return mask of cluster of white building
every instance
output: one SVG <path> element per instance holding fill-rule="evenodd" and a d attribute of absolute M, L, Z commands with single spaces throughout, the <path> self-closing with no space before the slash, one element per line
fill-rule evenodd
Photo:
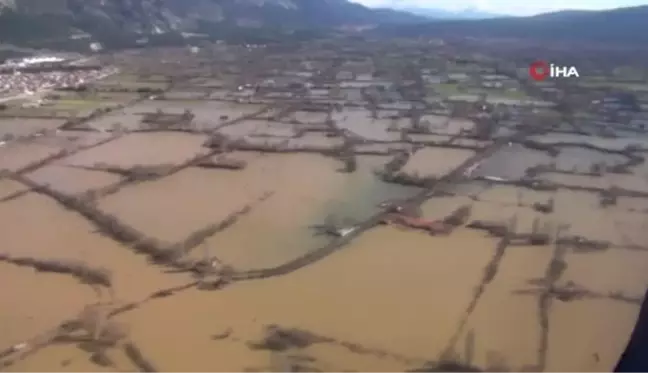
<path fill-rule="evenodd" d="M 6 96 L 22 94 L 29 94 L 50 89 L 75 87 L 101 79 L 116 72 L 116 69 L 112 67 L 107 67 L 100 70 L 55 71 L 50 72 L 30 73 L 16 72 L 9 74 L 0 74 L 0 96 Z"/>

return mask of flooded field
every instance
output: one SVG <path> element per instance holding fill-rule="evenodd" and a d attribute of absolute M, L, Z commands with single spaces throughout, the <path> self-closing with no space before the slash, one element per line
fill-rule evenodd
<path fill-rule="evenodd" d="M 92 128 L 99 130 L 109 130 L 118 125 L 122 128 L 133 130 L 140 128 L 143 116 L 147 113 L 153 113 L 160 110 L 168 114 L 181 114 L 188 110 L 196 117 L 192 126 L 199 129 L 214 128 L 226 122 L 230 119 L 236 118 L 245 115 L 252 114 L 262 109 L 264 106 L 251 104 L 239 104 L 226 102 L 212 101 L 188 101 L 180 100 L 176 101 L 166 100 L 161 101 L 151 100 L 147 100 L 139 103 L 111 113 L 90 121 L 87 125 Z"/>
<path fill-rule="evenodd" d="M 424 176 L 431 176 L 438 177 L 447 173 L 474 155 L 474 152 L 469 150 L 448 148 L 424 148 L 415 153 L 404 167 L 403 171 L 410 173 L 415 173 Z"/>
<path fill-rule="evenodd" d="M 326 134 L 319 132 L 310 132 L 297 139 L 291 140 L 292 145 L 305 147 L 332 148 L 343 144 L 343 140 L 339 138 L 326 137 Z"/>
<path fill-rule="evenodd" d="M 165 133 L 143 134 L 137 133 L 129 134 L 110 142 L 77 154 L 66 159 L 66 164 L 75 165 L 91 166 L 102 163 L 119 167 L 130 167 L 140 165 L 150 165 L 148 166 L 171 164 L 178 164 L 206 151 L 201 145 L 207 140 L 205 136 L 169 132 Z"/>
<path fill-rule="evenodd" d="M 16 171 L 35 162 L 40 161 L 61 151 L 60 147 L 30 141 L 29 143 L 19 142 L 13 142 L 0 147 L 0 171 L 7 170 L 12 171 Z"/>
<path fill-rule="evenodd" d="M 0 356 L 15 371 L 53 370 L 58 371 L 296 371 L 402 371 L 424 367 L 428 362 L 455 362 L 493 371 L 611 370 L 630 335 L 648 279 L 648 197 L 622 195 L 606 208 L 601 204 L 602 193 L 615 185 L 645 192 L 645 164 L 635 165 L 626 175 L 603 172 L 601 177 L 561 172 L 541 173 L 538 178 L 560 183 L 556 190 L 543 190 L 473 179 L 477 175 L 520 180 L 529 168 L 556 162 L 556 169 L 586 172 L 595 163 L 620 164 L 628 157 L 566 145 L 556 157 L 515 144 L 494 149 L 494 155 L 479 160 L 479 150 L 425 146 L 417 149 L 401 170 L 406 174 L 445 179 L 444 187 L 424 197 L 420 182 L 396 181 L 383 177 L 394 157 L 393 150 L 414 148 L 388 129 L 389 119 L 372 119 L 366 110 L 345 109 L 337 125 L 349 131 L 344 136 L 370 140 L 353 146 L 356 152 L 377 152 L 385 155 L 355 155 L 351 162 L 339 154 L 260 152 L 234 149 L 210 156 L 212 161 L 237 160 L 237 167 L 195 162 L 148 180 L 119 176 L 133 166 L 180 165 L 199 154 L 208 154 L 207 136 L 173 132 L 126 133 L 100 145 L 79 150 L 73 147 L 110 139 L 99 132 L 66 131 L 0 147 L 0 169 L 16 170 L 70 146 L 74 153 L 26 171 L 0 175 L 0 275 L 2 300 L 13 306 L 0 308 L 0 351 L 17 345 L 33 354 Z M 219 129 L 220 134 L 258 144 L 282 144 L 300 126 L 289 119 L 280 121 L 249 119 Z M 345 137 L 327 137 L 323 132 L 309 132 L 287 143 L 307 147 L 333 147 L 344 143 Z M 62 322 L 79 319 L 79 328 L 37 349 L 37 341 Z M 313 125 L 326 119 L 322 113 L 295 112 L 292 119 Z M 415 211 L 387 212 L 386 201 L 397 206 L 404 200 L 421 202 Z M 472 121 L 455 121 L 443 131 L 455 134 L 472 127 Z M 81 193 L 116 185 L 120 188 L 105 194 L 77 198 Z M 228 109 L 203 103 L 213 119 Z M 116 172 L 95 171 L 82 168 L 102 164 L 118 168 Z M 456 141 L 484 148 L 492 144 L 461 137 Z M 120 334 L 114 345 L 100 345 L 109 333 Z M 421 141 L 449 138 L 442 135 L 415 135 Z M 480 163 L 471 179 L 462 170 Z M 142 105 L 124 111 L 138 117 Z M 92 304 L 97 313 L 77 315 Z M 445 177 L 457 170 L 464 178 Z M 456 211 L 467 214 L 457 223 Z M 429 118 L 444 125 L 443 116 Z"/>
<path fill-rule="evenodd" d="M 7 135 L 11 135 L 17 137 L 30 135 L 43 130 L 48 130 L 55 129 L 64 124 L 65 120 L 53 119 L 33 119 L 15 118 L 17 119 L 0 118 L 0 139 Z"/>
<path fill-rule="evenodd" d="M 548 173 L 543 173 L 540 179 L 562 184 L 563 185 L 571 186 L 576 187 L 580 186 L 600 188 L 608 188 L 614 186 L 605 178 L 599 177 L 586 175 L 568 174 L 561 173 L 547 172 Z"/>
<path fill-rule="evenodd" d="M 489 202 L 506 205 L 516 205 L 531 206 L 535 203 L 545 203 L 554 196 L 554 192 L 540 191 L 520 188 L 512 186 L 502 185 L 495 186 L 487 186 L 474 195 L 477 195 L 480 201 Z"/>
<path fill-rule="evenodd" d="M 165 93 L 165 98 L 169 100 L 196 100 L 201 99 L 208 95 L 208 92 L 195 91 L 187 90 L 172 90 Z"/>
<path fill-rule="evenodd" d="M 547 370 L 555 370 L 562 369 L 573 371 L 584 369 L 595 371 L 611 371 L 625 347 L 629 335 L 633 330 L 638 305 L 594 299 L 585 299 L 577 302 L 564 303 L 558 302 L 553 306 L 552 314 L 550 319 L 556 328 L 578 330 L 579 334 L 568 334 L 563 337 L 562 333 L 550 334 L 548 339 L 552 348 L 549 352 Z M 593 308 L 596 312 L 587 312 Z"/>
<path fill-rule="evenodd" d="M 107 140 L 114 136 L 113 134 L 109 133 L 89 131 L 82 131 L 66 130 L 55 134 L 55 136 L 49 136 L 43 139 L 41 142 L 59 143 L 59 146 L 65 147 L 70 145 L 71 143 L 78 147 L 86 147 L 94 145 Z"/>
<path fill-rule="evenodd" d="M 263 131 L 267 132 L 270 130 L 265 126 L 267 126 L 267 122 L 260 120 L 246 120 L 240 122 L 222 127 L 219 131 L 221 133 L 231 137 L 238 138 L 257 133 Z"/>
<path fill-rule="evenodd" d="M 8 307 L 0 307 L 0 342 L 4 347 L 20 341 L 27 337 L 41 333 L 45 330 L 52 330 L 65 318 L 78 312 L 87 304 L 94 300 L 94 295 L 91 289 L 83 287 L 74 279 L 54 274 L 39 275 L 35 276 L 33 270 L 22 268 L 12 264 L 0 263 L 0 282 L 13 284 L 8 287 L 3 287 L 2 294 L 3 304 L 12 305 Z M 56 301 L 61 294 L 66 294 L 65 301 Z"/>
<path fill-rule="evenodd" d="M 267 189 L 261 182 L 252 183 L 241 174 L 224 171 L 215 171 L 191 168 L 154 183 L 145 183 L 125 188 L 118 193 L 100 200 L 100 206 L 107 211 L 117 215 L 129 224 L 149 235 L 170 242 L 174 242 L 185 237 L 193 231 L 223 220 L 229 215 L 262 196 Z M 177 216 L 183 216 L 182 221 L 177 220 Z"/>
<path fill-rule="evenodd" d="M 455 354 L 460 361 L 469 361 L 475 365 L 495 371 L 504 371 L 510 369 L 527 369 L 531 371 L 537 370 L 539 344 L 542 332 L 535 315 L 538 311 L 538 302 L 535 297 L 515 294 L 528 279 L 542 277 L 544 268 L 548 265 L 551 257 L 550 251 L 531 247 L 516 247 L 507 250 L 505 256 L 497 266 L 497 275 L 480 296 L 479 303 L 467 319 L 462 330 L 456 334 Z"/>
<path fill-rule="evenodd" d="M 215 248 L 216 256 L 238 268 L 264 268 L 278 265 L 303 254 L 326 242 L 321 240 L 314 240 L 310 225 L 323 220 L 326 213 L 326 204 L 342 193 L 344 185 L 343 175 L 336 172 L 336 165 L 333 160 L 324 158 L 318 155 L 267 155 L 249 163 L 245 171 L 245 180 L 232 189 L 242 191 L 246 188 L 264 188 L 263 193 L 272 193 L 268 199 L 258 204 L 247 214 L 241 217 L 234 226 L 208 240 L 208 245 Z M 300 169 L 301 173 L 293 173 L 294 169 Z M 256 232 L 252 236 L 245 232 Z"/>
<path fill-rule="evenodd" d="M 420 192 L 419 188 L 386 183 L 376 180 L 374 173 L 384 167 L 385 163 L 389 161 L 389 156 L 357 156 L 358 170 L 352 174 L 346 176 L 343 180 L 344 185 L 337 195 L 328 202 L 324 211 L 339 220 L 348 220 L 350 224 L 361 221 L 374 214 L 378 213 L 381 209 L 378 205 L 385 201 L 405 199 Z"/>
<path fill-rule="evenodd" d="M 587 172 L 591 170 L 592 166 L 599 164 L 610 166 L 623 163 L 626 161 L 626 157 L 616 154 L 610 154 L 595 150 L 581 147 L 562 147 L 556 160 L 556 168 L 560 170 L 566 170 L 583 172 Z"/>
<path fill-rule="evenodd" d="M 154 315 L 145 306 L 126 315 L 122 320 L 132 326 L 132 338 L 147 349 L 145 353 L 166 369 L 175 370 L 182 368 L 192 371 L 205 370 L 215 363 L 204 358 L 213 348 L 225 353 L 218 360 L 219 370 L 241 370 L 250 368 L 280 370 L 281 353 L 249 350 L 245 343 L 261 339 L 265 325 L 276 324 L 288 328 L 297 328 L 338 340 L 342 347 L 334 343 L 318 344 L 292 354 L 311 356 L 315 362 L 328 361 L 332 369 L 355 367 L 371 370 L 399 369 L 420 365 L 431 352 L 444 347 L 454 332 L 471 297 L 472 288 L 481 276 L 479 269 L 489 260 L 490 251 L 487 245 L 480 250 L 469 249 L 467 244 L 481 241 L 476 237 L 458 237 L 450 242 L 456 249 L 442 253 L 435 249 L 435 240 L 425 236 L 403 232 L 389 228 L 369 233 L 342 254 L 334 256 L 309 270 L 296 272 L 293 276 L 246 284 L 224 290 L 215 297 L 206 297 L 193 291 L 180 294 L 171 301 L 162 300 L 154 307 L 160 311 Z M 184 326 L 174 332 L 178 340 L 193 342 L 174 346 L 175 355 L 171 355 L 171 346 L 162 342 L 163 331 L 158 323 L 170 318 Z M 448 281 L 453 281 L 458 291 L 451 297 L 443 300 L 444 307 L 438 307 L 439 300 L 428 295 L 442 291 Z M 356 343 L 360 351 L 365 348 L 388 352 L 387 356 L 380 358 L 376 352 L 357 353 L 342 346 Z M 454 269 L 459 263 L 470 275 L 454 281 Z M 425 326 L 429 317 L 443 321 L 430 332 Z M 230 338 L 219 341 L 210 337 L 229 330 Z M 404 243 L 396 247 L 379 244 L 395 238 Z M 389 302 L 385 302 L 385 292 L 390 294 Z M 469 255 L 473 257 L 468 264 L 464 262 Z M 396 282 L 390 273 L 399 274 Z M 221 317 L 212 316 L 216 309 Z M 35 356 L 32 361 L 38 361 L 41 356 Z"/>
<path fill-rule="evenodd" d="M 272 136 L 281 137 L 291 137 L 295 135 L 296 129 L 294 125 L 286 123 L 280 122 L 272 121 L 250 120 L 250 127 L 254 126 L 254 131 L 247 133 L 256 136 L 264 136 L 268 137 Z"/>
<path fill-rule="evenodd" d="M 356 151 L 360 153 L 367 152 L 377 152 L 383 154 L 389 154 L 393 152 L 408 150 L 411 150 L 412 146 L 406 143 L 370 143 L 366 144 L 359 144 L 355 146 Z"/>
<path fill-rule="evenodd" d="M 3 243 L 0 254 L 14 258 L 30 258 L 55 261 L 59 263 L 79 263 L 94 268 L 104 268 L 112 272 L 115 300 L 121 302 L 140 298 L 156 290 L 158 285 L 171 286 L 183 279 L 164 276 L 146 263 L 144 259 L 129 252 L 126 248 L 98 235 L 84 219 L 74 213 L 65 210 L 50 200 L 30 192 L 24 196 L 0 204 L 0 221 Z M 83 306 L 92 302 L 97 296 L 93 289 L 71 277 L 54 273 L 38 272 L 28 266 L 11 264 L 0 261 L 0 279 L 12 285 L 0 291 L 0 301 L 12 307 L 3 307 L 0 313 L 4 332 L 0 334 L 0 342 L 4 347 L 54 327 L 64 319 L 79 311 Z"/>
<path fill-rule="evenodd" d="M 547 153 L 539 151 L 527 149 L 519 144 L 514 144 L 501 149 L 493 155 L 482 162 L 476 170 L 475 175 L 482 176 L 493 176 L 513 180 L 520 179 L 525 176 L 527 169 L 540 165 L 545 165 L 551 163 L 552 159 Z"/>
<path fill-rule="evenodd" d="M 4 179 L 0 181 L 0 200 L 7 198 L 17 193 L 27 190 L 28 188 L 22 184 L 11 180 Z"/>
<path fill-rule="evenodd" d="M 545 135 L 541 135 L 531 136 L 530 139 L 544 143 L 550 144 L 561 143 L 581 143 L 590 144 L 599 147 L 612 150 L 621 150 L 630 145 L 634 145 L 645 146 L 647 140 L 644 135 L 639 137 L 633 136 L 613 138 L 609 138 L 572 134 L 566 134 L 550 133 Z"/>
<path fill-rule="evenodd" d="M 400 138 L 400 134 L 397 132 L 388 132 L 391 121 L 382 119 L 373 119 L 368 111 L 357 109 L 348 109 L 340 113 L 335 113 L 335 118 L 340 128 L 348 130 L 357 135 L 370 140 L 391 140 L 396 141 Z"/>
<path fill-rule="evenodd" d="M 434 115 L 426 115 L 421 118 L 421 123 L 429 123 L 429 127 L 433 132 L 451 135 L 456 135 L 464 131 L 469 131 L 474 128 L 474 124 L 472 121 L 463 119 L 452 119 L 448 120 L 447 117 Z"/>
<path fill-rule="evenodd" d="M 152 100 L 140 102 L 140 104 L 129 107 L 124 112 L 130 114 L 141 114 L 147 112 L 153 112 L 159 109 L 167 113 L 175 113 L 180 114 L 189 109 L 195 116 L 195 122 L 198 124 L 204 123 L 217 124 L 220 122 L 255 113 L 264 107 L 262 105 L 250 104 L 240 104 L 227 102 L 211 101 L 192 101 Z"/>
<path fill-rule="evenodd" d="M 427 142 L 444 143 L 450 141 L 453 137 L 450 135 L 428 134 L 409 134 L 410 138 L 414 141 Z"/>
<path fill-rule="evenodd" d="M 94 189 L 98 189 L 118 182 L 121 178 L 117 175 L 99 171 L 85 170 L 63 165 L 51 165 L 39 169 L 25 176 L 40 184 L 48 184 L 53 188 L 67 194 L 79 194 Z"/>
<path fill-rule="evenodd" d="M 289 116 L 289 120 L 290 119 L 306 124 L 314 124 L 323 123 L 326 121 L 327 115 L 321 112 L 316 112 L 296 111 Z"/>

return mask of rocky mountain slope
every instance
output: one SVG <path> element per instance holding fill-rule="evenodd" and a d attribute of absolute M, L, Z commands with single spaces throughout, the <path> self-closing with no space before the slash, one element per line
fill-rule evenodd
<path fill-rule="evenodd" d="M 17 42 L 39 39 L 60 38 L 76 33 L 83 32 L 102 39 L 132 34 L 151 35 L 168 33 L 191 32 L 228 28 L 257 28 L 261 27 L 288 28 L 311 28 L 365 24 L 378 24 L 422 21 L 420 17 L 404 12 L 388 10 L 374 10 L 346 0 L 0 0 L 0 41 Z"/>

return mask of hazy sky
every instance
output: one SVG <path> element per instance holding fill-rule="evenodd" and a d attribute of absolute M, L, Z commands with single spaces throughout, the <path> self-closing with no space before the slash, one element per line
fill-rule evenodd
<path fill-rule="evenodd" d="M 528 1 L 503 0 L 352 0 L 369 6 L 387 6 L 395 4 L 401 4 L 412 6 L 444 9 L 449 10 L 460 10 L 468 8 L 474 8 L 483 11 L 501 14 L 520 15 L 528 15 L 564 9 L 592 9 L 590 10 L 613 8 L 625 6 L 648 5 L 648 0 L 572 0 L 568 1 L 562 0 Z"/>

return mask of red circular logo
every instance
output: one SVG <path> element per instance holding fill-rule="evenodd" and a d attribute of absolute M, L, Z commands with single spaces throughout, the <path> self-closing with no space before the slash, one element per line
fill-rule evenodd
<path fill-rule="evenodd" d="M 541 61 L 536 61 L 531 64 L 529 68 L 529 74 L 533 80 L 538 81 L 542 81 L 546 79 L 550 74 L 550 68 L 547 62 Z"/>

